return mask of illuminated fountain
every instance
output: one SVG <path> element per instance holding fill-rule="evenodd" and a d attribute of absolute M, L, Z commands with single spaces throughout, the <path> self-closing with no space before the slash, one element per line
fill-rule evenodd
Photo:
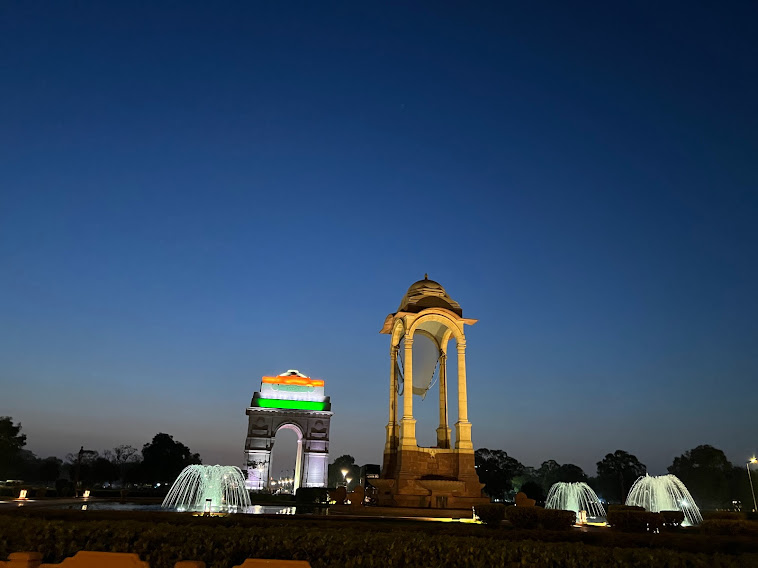
<path fill-rule="evenodd" d="M 173 484 L 162 504 L 162 507 L 183 511 L 220 512 L 245 512 L 251 505 L 244 478 L 240 469 L 234 466 L 219 466 L 190 465 L 184 468 Z"/>
<path fill-rule="evenodd" d="M 638 478 L 632 487 L 626 501 L 626 505 L 640 506 L 650 512 L 671 511 L 675 510 L 684 512 L 685 519 L 683 525 L 697 525 L 703 520 L 698 507 L 686 487 L 675 475 L 653 476 L 646 475 Z"/>
<path fill-rule="evenodd" d="M 581 510 L 586 512 L 586 518 L 592 518 L 605 517 L 606 513 L 595 492 L 585 482 L 576 482 L 572 483 L 558 482 L 553 485 L 550 490 L 545 505 L 545 509 L 553 509 L 574 511 L 577 515 L 577 521 L 584 516 L 580 514 Z"/>

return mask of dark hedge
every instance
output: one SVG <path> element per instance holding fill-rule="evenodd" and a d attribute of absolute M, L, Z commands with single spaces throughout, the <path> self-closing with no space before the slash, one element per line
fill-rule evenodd
<path fill-rule="evenodd" d="M 2 514 L 0 518 L 0 559 L 16 551 L 40 551 L 48 562 L 58 562 L 80 550 L 136 552 L 154 568 L 172 568 L 175 562 L 183 559 L 204 560 L 210 568 L 230 568 L 248 557 L 308 560 L 314 568 L 347 567 L 425 568 L 443 566 L 474 568 L 497 566 L 514 566 L 579 568 L 612 567 L 710 568 L 758 566 L 758 554 L 727 555 L 690 553 L 658 548 L 621 548 L 637 541 L 637 535 L 615 535 L 606 530 L 596 535 L 606 546 L 594 546 L 578 542 L 558 542 L 499 538 L 518 532 L 514 530 L 491 531 L 479 526 L 444 523 L 368 523 L 328 521 L 258 519 L 253 521 L 232 519 L 205 519 L 188 516 L 172 516 L 175 522 L 120 520 L 50 520 L 33 516 Z M 530 533 L 534 539 L 548 539 L 554 534 L 569 539 L 595 537 L 575 531 L 541 531 Z M 698 542 L 708 543 L 709 538 L 724 538 L 693 534 Z M 667 537 L 659 542 L 675 543 L 677 535 L 654 535 Z M 388 530 L 377 529 L 386 525 Z"/>

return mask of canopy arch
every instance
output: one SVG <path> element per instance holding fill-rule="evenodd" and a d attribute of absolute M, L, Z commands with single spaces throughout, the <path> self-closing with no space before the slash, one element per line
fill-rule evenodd
<path fill-rule="evenodd" d="M 471 427 L 468 417 L 465 350 L 466 346 L 465 325 L 474 325 L 478 320 L 464 318 L 461 306 L 450 297 L 442 286 L 426 278 L 414 283 L 403 298 L 397 311 L 386 316 L 381 332 L 390 335 L 390 380 L 389 415 L 382 473 L 375 485 L 379 491 L 378 500 L 380 505 L 424 507 L 467 507 L 488 500 L 482 497 L 481 487 L 475 470 Z M 439 373 L 439 423 L 435 446 L 428 448 L 419 447 L 416 437 L 416 421 L 413 414 L 413 395 L 429 393 L 435 371 Z M 455 446 L 451 442 L 451 430 L 448 423 L 447 382 L 448 347 L 451 339 L 456 341 L 458 419 L 455 424 Z M 414 354 L 414 344 L 422 338 L 425 349 L 433 349 L 435 366 L 430 377 L 428 361 L 419 361 L 429 355 Z M 421 381 L 413 381 L 417 374 L 421 375 Z M 416 387 L 416 382 L 422 385 L 420 392 Z"/>

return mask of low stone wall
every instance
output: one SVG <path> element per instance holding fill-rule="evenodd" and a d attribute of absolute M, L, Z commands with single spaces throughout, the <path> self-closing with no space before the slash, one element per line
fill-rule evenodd
<path fill-rule="evenodd" d="M 54 568 L 58 567 L 67 568 L 150 568 L 148 563 L 141 561 L 138 554 L 84 551 L 80 551 L 72 557 L 67 558 L 59 564 L 42 564 L 42 554 L 38 552 L 21 552 L 10 554 L 7 562 L 0 561 L 0 568 Z M 247 559 L 240 565 L 233 568 L 311 568 L 308 561 L 287 560 Z M 181 561 L 174 564 L 174 568 L 206 568 L 206 564 L 201 561 Z"/>

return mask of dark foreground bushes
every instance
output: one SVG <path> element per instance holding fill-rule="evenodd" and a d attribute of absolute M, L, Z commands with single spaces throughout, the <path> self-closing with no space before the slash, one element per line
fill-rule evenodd
<path fill-rule="evenodd" d="M 328 505 L 329 501 L 328 492 L 327 488 L 305 487 L 297 488 L 296 495 L 296 502 L 299 504 L 315 504 Z"/>
<path fill-rule="evenodd" d="M 706 519 L 700 525 L 700 531 L 705 534 L 736 536 L 748 536 L 758 538 L 758 522 L 745 520 L 723 519 Z"/>
<path fill-rule="evenodd" d="M 481 527 L 439 524 L 447 529 L 466 530 L 470 536 L 428 533 L 424 528 L 434 523 L 418 523 L 413 530 L 387 532 L 367 529 L 359 523 L 332 521 L 315 522 L 292 520 L 285 522 L 264 519 L 254 526 L 227 524 L 234 519 L 210 519 L 182 517 L 180 525 L 163 522 L 80 520 L 55 521 L 2 513 L 0 517 L 0 560 L 15 551 L 40 551 L 48 562 L 58 562 L 80 550 L 119 551 L 137 553 L 154 568 L 172 568 L 176 561 L 184 559 L 203 560 L 211 568 L 230 568 L 248 557 L 308 560 L 314 568 L 411 568 L 450 567 L 471 568 L 525 566 L 536 568 L 604 568 L 608 567 L 715 568 L 758 566 L 758 554 L 733 555 L 689 553 L 663 549 L 589 546 L 580 542 L 539 542 L 532 540 L 503 540 L 489 536 L 509 533 L 506 531 L 489 531 Z"/>
<path fill-rule="evenodd" d="M 684 521 L 685 516 L 683 511 L 673 510 L 675 511 L 661 511 L 660 514 L 662 518 L 664 528 L 669 529 L 674 529 L 680 527 Z"/>
<path fill-rule="evenodd" d="M 524 529 L 565 530 L 571 529 L 576 520 L 576 514 L 572 511 L 545 509 L 538 507 L 508 507 L 506 511 L 506 517 L 514 527 Z"/>
<path fill-rule="evenodd" d="M 663 528 L 664 522 L 663 516 L 659 513 L 655 513 L 642 510 L 609 510 L 607 514 L 607 522 L 613 529 L 625 532 L 656 532 Z"/>
<path fill-rule="evenodd" d="M 497 527 L 505 518 L 505 511 L 506 507 L 502 504 L 490 503 L 491 504 L 476 505 L 474 508 L 476 514 L 484 524 L 490 527 Z"/>

